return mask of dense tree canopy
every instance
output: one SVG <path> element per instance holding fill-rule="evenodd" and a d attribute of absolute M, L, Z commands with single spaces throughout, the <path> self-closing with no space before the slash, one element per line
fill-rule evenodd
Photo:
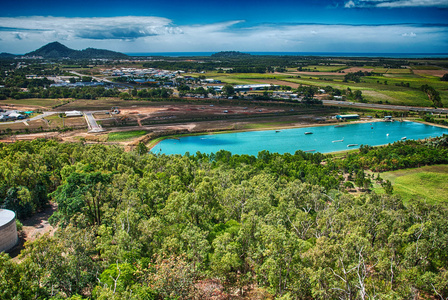
<path fill-rule="evenodd" d="M 406 206 L 394 195 L 365 193 L 355 196 L 345 193 L 355 184 L 368 191 L 371 179 L 365 169 L 387 169 L 446 162 L 448 145 L 446 136 L 426 142 L 409 141 L 378 148 L 363 146 L 357 154 L 350 155 L 344 160 L 336 160 L 328 155 L 299 152 L 283 155 L 261 151 L 258 156 L 236 155 L 223 151 L 212 154 L 158 155 L 145 152 L 143 146 L 127 153 L 115 146 L 58 143 L 53 141 L 39 140 L 0 145 L 1 197 L 4 206 L 22 212 L 21 219 L 45 206 L 50 199 L 58 204 L 58 210 L 51 218 L 52 223 L 59 226 L 54 236 L 46 235 L 26 246 L 21 255 L 21 263 L 12 262 L 5 254 L 0 255 L 0 299 L 86 298 L 101 299 L 213 299 L 225 299 L 231 294 L 245 294 L 249 289 L 281 299 L 407 299 L 419 296 L 444 298 L 448 297 L 448 210 L 446 204 L 431 205 L 412 201 Z"/>

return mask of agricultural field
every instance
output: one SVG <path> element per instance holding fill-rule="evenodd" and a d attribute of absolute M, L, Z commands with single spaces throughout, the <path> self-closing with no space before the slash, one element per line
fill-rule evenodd
<path fill-rule="evenodd" d="M 340 71 L 345 69 L 347 67 L 344 65 L 311 65 L 303 68 L 305 70 L 309 70 L 317 72 L 335 72 Z"/>
<path fill-rule="evenodd" d="M 388 68 L 385 73 L 390 74 L 410 74 L 411 72 L 411 70 L 406 68 L 393 69 L 389 68 Z"/>
<path fill-rule="evenodd" d="M 436 66 L 422 65 L 424 66 L 417 65 L 413 65 L 411 66 L 412 70 L 444 70 L 440 67 Z"/>

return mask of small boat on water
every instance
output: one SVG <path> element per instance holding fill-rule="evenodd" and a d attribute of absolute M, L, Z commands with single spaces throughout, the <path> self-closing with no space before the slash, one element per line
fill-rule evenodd
<path fill-rule="evenodd" d="M 358 146 L 358 144 L 348 144 L 347 147 L 351 147 Z"/>
<path fill-rule="evenodd" d="M 313 132 L 305 132 L 305 135 L 313 134 Z"/>
<path fill-rule="evenodd" d="M 406 137 L 402 137 L 401 140 L 406 140 L 408 138 Z"/>
<path fill-rule="evenodd" d="M 337 128 L 340 127 L 345 127 L 345 125 L 337 125 L 333 127 Z"/>
<path fill-rule="evenodd" d="M 279 130 L 274 131 L 277 133 L 282 132 Z"/>
<path fill-rule="evenodd" d="M 309 150 L 303 151 L 309 153 L 310 152 L 314 152 L 317 150 L 313 149 L 311 150 Z"/>
<path fill-rule="evenodd" d="M 343 139 L 339 140 L 335 140 L 331 142 L 333 143 L 340 142 L 343 142 L 345 140 Z"/>

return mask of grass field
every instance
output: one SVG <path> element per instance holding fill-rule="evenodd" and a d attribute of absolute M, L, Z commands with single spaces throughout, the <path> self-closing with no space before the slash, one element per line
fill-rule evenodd
<path fill-rule="evenodd" d="M 380 76 L 373 76 L 371 77 L 363 77 L 363 82 L 358 83 L 350 82 L 345 82 L 336 80 L 332 81 L 325 81 L 314 78 L 283 78 L 284 81 L 307 85 L 313 85 L 321 87 L 330 86 L 334 88 L 343 89 L 361 90 L 369 102 L 387 101 L 391 104 L 401 105 L 422 106 L 431 106 L 432 102 L 429 101 L 427 96 L 420 90 L 421 85 L 427 84 L 441 90 L 440 93 L 444 106 L 448 106 L 448 84 L 439 80 L 435 80 L 430 78 L 417 78 L 409 77 L 403 78 L 401 77 L 387 78 Z M 411 87 L 404 87 L 400 85 L 403 81 L 404 84 L 409 83 Z M 387 84 L 383 83 L 387 80 Z"/>
<path fill-rule="evenodd" d="M 304 70 L 309 69 L 312 71 L 327 72 L 336 72 L 344 69 L 348 67 L 345 65 L 332 65 L 328 66 L 322 65 L 313 65 L 311 66 L 307 66 L 303 68 Z"/>
<path fill-rule="evenodd" d="M 425 66 L 412 66 L 411 68 L 414 70 L 441 70 L 442 68 L 435 66 L 427 66 L 423 65 Z"/>
<path fill-rule="evenodd" d="M 443 105 L 448 107 L 448 82 L 443 82 L 436 76 L 412 74 L 410 69 L 375 68 L 374 72 L 383 73 L 385 76 L 370 76 L 362 78 L 360 83 L 348 82 L 343 82 L 343 75 L 335 72 L 335 76 L 321 75 L 317 72 L 312 75 L 299 78 L 291 76 L 291 74 L 262 74 L 250 73 L 244 74 L 210 73 L 206 73 L 205 76 L 220 80 L 225 83 L 238 84 L 248 84 L 267 83 L 259 80 L 281 80 L 287 82 L 306 85 L 312 85 L 321 87 L 332 86 L 333 88 L 344 89 L 361 90 L 365 95 L 366 100 L 370 102 L 388 101 L 389 104 L 419 106 L 431 106 L 432 104 L 424 93 L 419 89 L 422 85 L 427 84 L 439 90 Z M 313 68 L 324 67 L 329 67 L 326 71 L 341 66 L 308 66 Z M 409 87 L 401 85 L 409 85 Z"/>
<path fill-rule="evenodd" d="M 245 124 L 243 125 L 239 128 L 237 129 L 261 129 L 278 128 L 283 126 L 288 125 L 292 123 L 291 121 L 279 121 L 277 122 L 269 122 L 257 123 Z"/>
<path fill-rule="evenodd" d="M 112 142 L 129 140 L 135 138 L 143 136 L 148 133 L 147 132 L 147 131 L 142 130 L 139 130 L 135 131 L 115 132 L 108 134 L 108 142 Z"/>
<path fill-rule="evenodd" d="M 407 74 L 411 73 L 411 70 L 409 69 L 387 69 L 387 73 L 398 74 Z"/>
<path fill-rule="evenodd" d="M 381 176 L 383 179 L 387 179 L 392 182 L 394 189 L 394 194 L 400 195 L 405 203 L 409 202 L 411 199 L 415 199 L 428 202 L 426 203 L 448 203 L 448 165 L 436 165 L 432 166 L 427 166 L 419 168 L 394 171 L 382 173 Z M 382 187 L 376 187 L 377 192 L 382 192 Z"/>
<path fill-rule="evenodd" d="M 43 121 L 41 120 L 37 120 L 35 121 L 26 121 L 26 126 L 24 122 L 16 122 L 12 123 L 10 122 L 0 123 L 0 130 L 5 130 L 9 128 L 9 129 L 14 130 L 23 130 L 27 128 L 30 130 L 34 130 L 40 128 L 46 129 L 49 128 L 47 124 Z"/>
<path fill-rule="evenodd" d="M 62 100 L 56 99 L 38 99 L 32 98 L 34 99 L 26 99 L 12 100 L 14 99 L 2 100 L 0 101 L 0 105 L 2 106 L 6 104 L 10 105 L 23 106 L 39 106 L 45 108 L 51 108 L 57 105 L 67 102 L 67 100 L 66 99 Z"/>

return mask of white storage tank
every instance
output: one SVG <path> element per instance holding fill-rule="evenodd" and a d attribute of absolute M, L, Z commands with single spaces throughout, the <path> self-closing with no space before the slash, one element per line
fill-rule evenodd
<path fill-rule="evenodd" d="M 18 236 L 17 231 L 15 214 L 13 211 L 5 209 L 0 209 L 0 252 L 7 251 L 14 247 L 18 241 Z"/>

